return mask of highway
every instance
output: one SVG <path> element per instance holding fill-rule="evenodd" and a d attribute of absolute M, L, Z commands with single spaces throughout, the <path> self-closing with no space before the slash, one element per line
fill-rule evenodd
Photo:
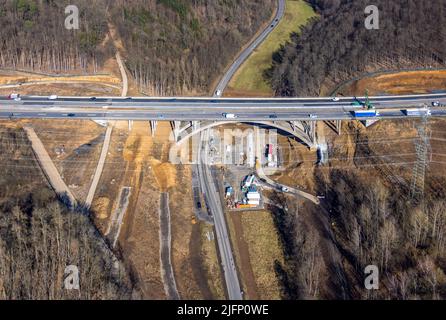
<path fill-rule="evenodd" d="M 273 18 L 272 22 L 268 24 L 267 28 L 263 30 L 258 37 L 253 40 L 240 54 L 226 72 L 216 87 L 215 92 L 217 96 L 221 96 L 232 78 L 236 72 L 252 53 L 267 37 L 277 26 L 284 15 L 285 11 L 285 0 L 278 0 L 278 6 L 275 17 Z"/>
<path fill-rule="evenodd" d="M 334 101 L 330 98 L 180 98 L 158 98 L 86 97 L 60 97 L 55 100 L 51 100 L 47 97 L 33 96 L 23 96 L 19 102 L 7 97 L 0 97 L 0 118 L 18 119 L 23 118 L 38 118 L 65 119 L 69 118 L 99 120 L 129 120 L 204 121 L 208 120 L 243 121 L 268 120 L 272 121 L 315 120 L 344 120 L 355 119 L 353 110 L 361 110 L 363 106 L 353 105 L 355 101 L 365 101 L 364 97 L 347 97 Z M 370 118 L 407 118 L 403 110 L 410 108 L 419 108 L 425 105 L 429 106 L 433 116 L 446 116 L 446 93 L 440 93 L 436 94 L 370 97 L 370 101 L 379 112 L 379 116 Z M 235 115 L 234 119 L 225 118 L 224 113 L 231 113 Z M 438 101 L 443 107 L 433 107 L 432 103 Z"/>

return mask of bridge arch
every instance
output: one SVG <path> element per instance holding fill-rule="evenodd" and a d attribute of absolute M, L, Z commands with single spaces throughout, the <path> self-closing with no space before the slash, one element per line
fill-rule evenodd
<path fill-rule="evenodd" d="M 178 137 L 179 139 L 175 142 L 179 146 L 181 145 L 193 136 L 203 131 L 219 126 L 227 124 L 242 123 L 248 124 L 263 125 L 271 127 L 288 133 L 306 145 L 310 148 L 313 148 L 315 144 L 309 136 L 305 131 L 297 127 L 293 128 L 285 126 L 277 122 L 267 121 L 236 121 L 238 122 L 230 121 L 217 121 L 219 122 L 214 122 L 203 125 L 194 129 L 190 132 L 183 136 Z M 181 131 L 184 132 L 185 130 Z"/>

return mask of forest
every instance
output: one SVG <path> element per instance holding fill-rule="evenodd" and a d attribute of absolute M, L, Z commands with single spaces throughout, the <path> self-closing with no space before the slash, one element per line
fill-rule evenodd
<path fill-rule="evenodd" d="M 103 64 L 107 54 L 105 48 L 100 45 L 106 34 L 107 28 L 105 12 L 106 4 L 104 0 L 77 0 L 76 5 L 79 9 L 79 30 L 66 30 L 65 25 L 65 8 L 73 2 L 68 0 L 57 1 L 13 0 L 0 0 L 0 68 L 19 69 L 46 72 L 66 72 L 74 70 L 85 72 L 97 72 L 99 68 Z"/>
<path fill-rule="evenodd" d="M 274 54 L 273 67 L 265 75 L 269 80 L 277 96 L 311 96 L 318 95 L 339 83 L 366 72 L 394 70 L 409 68 L 437 68 L 446 66 L 446 31 L 444 27 L 446 20 L 446 2 L 442 0 L 419 1 L 415 0 L 378 0 L 373 3 L 379 10 L 379 30 L 367 30 L 363 24 L 367 15 L 363 12 L 370 2 L 365 0 L 309 0 L 320 16 L 304 27 L 300 35 L 294 35 L 291 41 Z"/>
<path fill-rule="evenodd" d="M 131 1 L 114 1 L 111 11 L 113 23 L 117 25 L 121 39 L 123 39 L 126 52 L 126 64 L 132 75 L 138 83 L 141 90 L 152 95 L 179 95 L 189 93 L 206 93 L 211 88 L 213 83 L 222 73 L 226 66 L 259 29 L 261 25 L 270 19 L 275 4 L 274 0 L 240 0 L 218 1 L 196 0 L 192 1 L 180 0 L 135 0 Z"/>
<path fill-rule="evenodd" d="M 275 5 L 275 0 L 231 0 L 223 1 L 193 0 L 116 0 L 78 0 L 74 3 L 79 9 L 79 30 L 66 30 L 65 25 L 65 7 L 73 1 L 0 0 L 0 68 L 50 73 L 97 73 L 101 71 L 107 60 L 114 57 L 115 47 L 109 33 L 109 24 L 117 30 L 117 36 L 124 46 L 120 50 L 128 70 L 135 80 L 140 90 L 147 94 L 156 95 L 207 94 L 226 67 L 263 24 L 271 18 Z"/>
<path fill-rule="evenodd" d="M 57 300 L 64 299 L 127 299 L 138 297 L 130 274 L 126 267 L 109 248 L 90 219 L 88 212 L 67 209 L 50 188 L 46 185 L 45 178 L 40 170 L 24 131 L 20 129 L 2 129 L 0 140 L 2 159 L 2 172 L 0 186 L 0 300 L 41 299 Z M 66 267 L 73 265 L 79 269 L 79 290 L 67 290 L 64 285 Z"/>

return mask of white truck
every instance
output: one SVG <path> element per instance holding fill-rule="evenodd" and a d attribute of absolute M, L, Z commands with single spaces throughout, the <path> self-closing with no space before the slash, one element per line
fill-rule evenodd
<path fill-rule="evenodd" d="M 425 107 L 423 108 L 412 108 L 404 110 L 405 115 L 408 116 L 420 116 L 422 115 L 431 116 L 431 111 L 429 108 Z"/>
<path fill-rule="evenodd" d="M 238 117 L 234 114 L 232 113 L 223 113 L 223 116 L 227 119 L 234 119 Z"/>

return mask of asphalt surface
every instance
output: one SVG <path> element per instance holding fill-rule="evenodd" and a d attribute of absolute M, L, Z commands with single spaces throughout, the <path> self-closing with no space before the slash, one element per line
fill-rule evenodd
<path fill-rule="evenodd" d="M 205 131 L 201 138 L 201 147 L 199 152 L 198 169 L 198 174 L 203 194 L 205 194 L 206 199 L 206 203 L 213 215 L 216 234 L 220 257 L 221 259 L 228 296 L 229 300 L 242 300 L 241 290 L 231 246 L 223 209 L 219 193 L 216 187 L 210 168 L 205 161 L 208 154 L 208 135 L 209 131 Z"/>
<path fill-rule="evenodd" d="M 334 101 L 330 98 L 270 98 L 260 99 L 250 98 L 246 99 L 210 98 L 127 98 L 113 97 L 92 99 L 88 97 L 60 97 L 56 100 L 50 100 L 46 97 L 25 96 L 19 101 L 12 100 L 6 97 L 0 97 L 0 118 L 14 119 L 18 118 L 79 119 L 104 120 L 161 120 L 172 121 L 176 120 L 191 121 L 233 121 L 237 122 L 256 121 L 285 121 L 302 120 L 306 121 L 327 120 L 341 120 L 356 119 L 353 112 L 363 108 L 352 104 L 356 101 L 364 102 L 365 98 L 361 97 L 356 99 L 352 97 L 342 98 L 338 101 Z M 365 117 L 360 119 L 392 118 L 396 119 L 409 117 L 403 111 L 408 108 L 420 108 L 426 105 L 431 108 L 432 116 L 446 116 L 446 93 L 439 94 L 370 97 L 370 101 L 380 113 L 378 117 Z M 442 107 L 432 107 L 434 101 L 439 101 Z M 233 113 L 236 118 L 225 118 L 226 113 Z M 410 117 L 419 117 L 424 115 L 420 114 Z"/>
<path fill-rule="evenodd" d="M 203 137 L 208 135 L 210 131 L 206 130 L 203 134 L 201 140 L 198 161 L 198 172 L 200 187 L 207 200 L 206 202 L 209 210 L 212 214 L 217 236 L 217 241 L 223 269 L 228 297 L 231 300 L 242 300 L 243 298 L 232 251 L 221 201 L 212 176 L 209 166 L 201 161 L 202 156 L 206 157 L 208 145 L 203 141 Z M 224 113 L 234 113 L 231 109 L 227 110 L 227 107 L 231 108 L 233 104 L 227 105 L 228 100 L 219 98 L 223 93 L 234 74 L 260 43 L 262 43 L 283 17 L 285 9 L 285 0 L 278 0 L 278 7 L 276 15 L 272 23 L 246 48 L 242 52 L 222 77 L 215 90 L 214 98 L 208 99 L 192 99 L 193 103 L 197 103 L 197 114 L 194 110 L 190 110 L 186 113 L 182 113 L 179 120 L 182 120 L 189 116 L 196 120 L 217 120 L 226 119 Z M 244 101 L 239 99 L 229 101 L 237 104 L 241 102 L 247 104 L 239 106 L 237 112 L 240 111 L 244 112 L 251 102 L 251 108 L 257 109 L 261 100 L 253 99 Z M 157 115 L 157 120 L 163 119 L 170 120 L 171 114 L 164 114 L 163 111 Z M 188 103 L 183 99 L 176 99 L 168 101 L 168 103 Z M 202 119 L 210 116 L 205 114 L 208 108 L 212 108 L 208 111 L 214 112 L 211 119 Z M 269 119 L 271 116 L 268 105 L 266 107 L 267 114 L 261 116 Z M 215 111 L 216 107 L 220 107 L 225 105 L 226 109 Z"/>
<path fill-rule="evenodd" d="M 246 47 L 240 54 L 237 58 L 229 68 L 219 82 L 215 89 L 215 94 L 219 93 L 218 96 L 221 96 L 232 78 L 236 72 L 252 53 L 267 37 L 277 26 L 284 15 L 285 9 L 285 0 L 278 0 L 278 8 L 275 16 L 273 20 L 263 32 Z"/>

